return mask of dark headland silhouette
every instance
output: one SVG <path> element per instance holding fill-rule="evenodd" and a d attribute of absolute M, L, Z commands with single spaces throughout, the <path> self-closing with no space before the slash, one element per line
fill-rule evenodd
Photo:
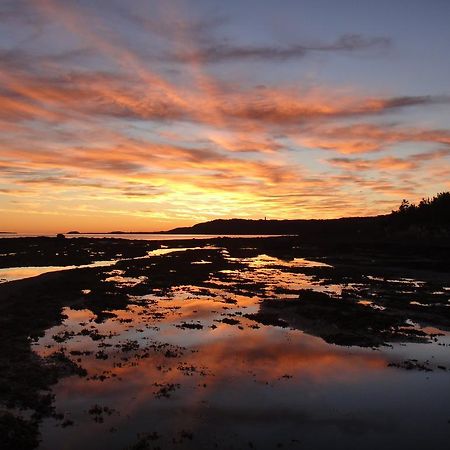
<path fill-rule="evenodd" d="M 421 200 L 417 205 L 404 199 L 397 209 L 388 214 L 363 217 L 347 217 L 335 219 L 288 219 L 284 220 L 248 219 L 218 219 L 200 223 L 187 227 L 179 227 L 164 231 L 146 231 L 138 232 L 117 230 L 106 233 L 81 233 L 77 231 L 71 231 L 65 234 L 73 235 L 82 234 L 108 234 L 112 235 L 131 234 L 166 234 L 207 235 L 298 235 L 310 240 L 320 239 L 333 240 L 375 241 L 384 240 L 404 240 L 418 238 L 428 241 L 443 240 L 450 237 L 450 192 L 442 192 L 431 198 Z"/>
<path fill-rule="evenodd" d="M 450 237 L 450 192 L 444 192 L 438 194 L 431 199 L 424 199 L 417 205 L 409 203 L 407 200 L 403 200 L 399 208 L 389 214 L 369 217 L 356 217 L 333 219 L 266 220 L 230 219 L 220 219 L 197 224 L 191 227 L 179 227 L 166 232 L 173 234 L 237 234 L 241 235 L 252 234 L 278 235 L 283 234 L 336 238 L 345 237 L 355 239 L 362 238 L 371 239 L 406 236 Z"/>

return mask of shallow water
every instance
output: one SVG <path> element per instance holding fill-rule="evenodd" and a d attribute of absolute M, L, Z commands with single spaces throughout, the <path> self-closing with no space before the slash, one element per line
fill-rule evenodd
<path fill-rule="evenodd" d="M 147 255 L 133 258 L 123 258 L 101 261 L 96 261 L 92 263 L 79 265 L 55 266 L 32 266 L 22 267 L 0 268 L 0 283 L 14 281 L 38 276 L 46 273 L 57 272 L 63 270 L 69 270 L 79 268 L 107 267 L 115 265 L 118 261 L 131 260 L 137 260 L 149 257 L 150 256 L 159 256 L 169 254 L 175 252 L 182 252 L 187 250 L 187 248 L 163 248 L 155 250 L 149 251 L 148 250 Z M 204 247 L 191 247 L 190 250 L 196 250 L 201 248 L 208 249 L 215 249 L 215 247 L 206 246 Z M 196 263 L 205 263 L 200 261 Z"/>
<path fill-rule="evenodd" d="M 64 422 L 46 418 L 41 428 L 42 440 L 41 449 L 122 449 L 147 442 L 148 446 L 135 448 L 254 448 L 261 449 L 286 448 L 440 448 L 449 436 L 450 404 L 450 335 L 439 329 L 426 329 L 413 322 L 409 326 L 430 333 L 439 333 L 428 343 L 407 343 L 371 348 L 339 346 L 296 329 L 263 324 L 243 315 L 259 312 L 262 298 L 290 299 L 300 289 L 309 288 L 339 296 L 348 285 L 323 283 L 310 275 L 282 270 L 287 267 L 295 269 L 321 267 L 321 263 L 300 258 L 287 261 L 265 255 L 239 259 L 245 270 L 221 270 L 202 285 L 180 285 L 132 298 L 126 308 L 109 311 L 111 316 L 99 324 L 91 310 L 64 308 L 67 317 L 61 325 L 51 328 L 34 345 L 34 350 L 43 357 L 61 349 L 88 371 L 88 378 L 68 377 L 59 382 L 54 389 L 56 410 L 64 414 Z M 120 289 L 145 282 L 142 278 L 126 276 L 126 272 L 112 267 L 106 278 Z M 407 371 L 402 362 L 415 358 L 425 370 L 414 367 Z M 420 280 L 410 280 L 408 286 L 420 286 Z M 405 283 L 397 283 L 403 290 Z"/>
<path fill-rule="evenodd" d="M 52 272 L 56 272 L 64 270 L 68 270 L 78 268 L 101 267 L 106 267 L 114 265 L 118 260 L 112 260 L 110 261 L 97 261 L 93 263 L 89 264 L 80 265 L 60 266 L 18 267 L 8 268 L 0 268 L 0 283 L 8 282 L 18 280 L 29 278 Z"/>

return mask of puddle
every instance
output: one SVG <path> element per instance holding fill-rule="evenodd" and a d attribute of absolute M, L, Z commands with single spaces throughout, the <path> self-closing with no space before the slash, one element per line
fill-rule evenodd
<path fill-rule="evenodd" d="M 50 266 L 26 267 L 0 268 L 0 283 L 8 282 L 38 276 L 43 274 L 48 273 L 79 268 L 102 267 L 106 267 L 114 265 L 118 260 L 113 260 L 111 261 L 97 261 L 91 264 L 80 265 L 62 266 Z"/>

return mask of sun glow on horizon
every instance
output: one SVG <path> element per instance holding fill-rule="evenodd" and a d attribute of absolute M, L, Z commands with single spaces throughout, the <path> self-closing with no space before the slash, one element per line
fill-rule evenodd
<path fill-rule="evenodd" d="M 242 5 L 237 15 L 234 2 L 213 9 L 200 2 L 135 2 L 125 9 L 122 2 L 36 0 L 32 2 L 4 2 L 0 8 L 5 21 L 0 50 L 3 63 L 0 75 L 0 230 L 23 233 L 128 231 L 159 231 L 219 218 L 289 219 L 364 216 L 391 212 L 404 197 L 413 201 L 450 189 L 450 130 L 445 120 L 450 108 L 450 94 L 444 75 L 450 68 L 445 59 L 424 53 L 410 31 L 374 25 L 364 34 L 364 11 L 353 8 L 349 19 L 330 23 L 333 7 L 318 16 L 310 2 L 287 2 L 285 8 Z M 429 38 L 439 57 L 444 48 L 435 43 L 436 34 L 445 40 L 448 30 L 437 11 Z M 316 20 L 303 23 L 302 17 L 308 14 Z M 423 68 L 422 77 L 410 68 Z M 390 80 L 380 74 L 389 70 Z M 400 56 L 392 63 L 392 53 Z M 392 15 L 402 13 L 394 7 Z M 379 17 L 385 14 L 380 4 Z"/>

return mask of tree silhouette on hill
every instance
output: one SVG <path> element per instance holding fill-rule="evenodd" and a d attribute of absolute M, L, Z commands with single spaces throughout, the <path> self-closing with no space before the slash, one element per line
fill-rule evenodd
<path fill-rule="evenodd" d="M 392 212 L 393 217 L 404 223 L 427 225 L 450 225 L 450 192 L 442 192 L 432 198 L 422 199 L 418 205 L 409 202 L 408 200 L 404 199 L 398 209 L 398 210 Z"/>

